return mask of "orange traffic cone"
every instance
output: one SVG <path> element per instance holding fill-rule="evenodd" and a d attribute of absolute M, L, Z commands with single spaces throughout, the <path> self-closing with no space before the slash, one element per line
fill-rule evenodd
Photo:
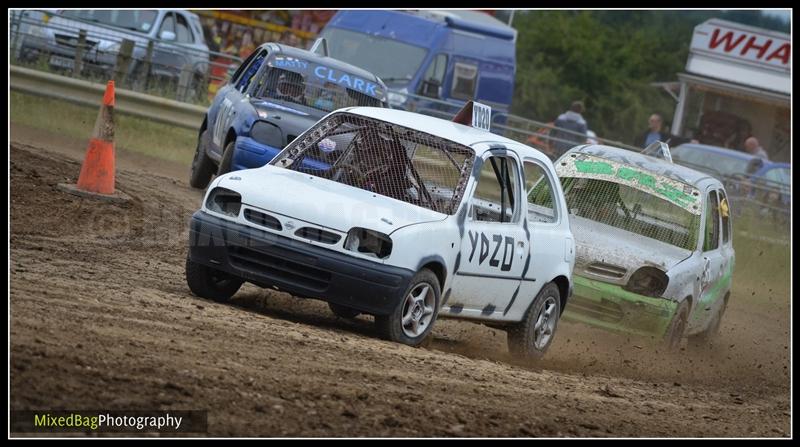
<path fill-rule="evenodd" d="M 114 136 L 114 110 L 115 102 L 114 81 L 112 80 L 107 83 L 102 105 L 100 109 L 76 185 L 58 184 L 59 188 L 69 193 L 87 197 L 103 198 L 114 201 L 127 199 L 127 195 L 121 192 L 115 192 L 115 159 Z"/>
<path fill-rule="evenodd" d="M 113 194 L 115 187 L 115 163 L 114 134 L 114 118 L 113 113 L 115 101 L 114 86 L 114 81 L 110 80 L 107 85 L 103 100 L 103 104 L 99 112 L 77 183 L 78 188 L 87 191 L 102 194 Z"/>

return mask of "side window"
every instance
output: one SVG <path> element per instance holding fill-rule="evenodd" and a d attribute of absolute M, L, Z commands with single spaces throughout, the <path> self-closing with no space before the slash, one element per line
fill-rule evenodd
<path fill-rule="evenodd" d="M 705 235 L 703 247 L 703 251 L 710 251 L 718 248 L 719 244 L 719 237 L 720 233 L 719 228 L 720 225 L 719 208 L 718 200 L 716 191 L 712 191 L 708 194 L 707 201 L 707 206 L 705 226 Z"/>
<path fill-rule="evenodd" d="M 184 16 L 180 14 L 176 15 L 177 20 L 175 25 L 176 29 L 177 41 L 181 43 L 193 43 L 194 41 L 189 25 Z"/>
<path fill-rule="evenodd" d="M 241 78 L 236 85 L 237 90 L 243 93 L 245 92 L 264 61 L 266 56 L 266 51 L 261 50 L 256 57 L 244 72 Z"/>
<path fill-rule="evenodd" d="M 426 71 L 418 92 L 420 95 L 434 98 L 441 98 L 441 88 L 443 85 L 447 67 L 447 55 L 443 54 L 439 54 L 434 58 L 432 59 Z"/>
<path fill-rule="evenodd" d="M 175 33 L 175 22 L 173 13 L 167 13 L 164 17 L 163 21 L 159 30 L 158 36 L 161 37 L 163 32 L 167 31 Z"/>
<path fill-rule="evenodd" d="M 544 169 L 538 164 L 531 162 L 524 162 L 525 180 L 525 185 L 527 193 L 528 211 L 528 217 L 529 221 L 538 222 L 546 222 L 550 223 L 556 221 L 556 215 L 553 186 Z"/>
<path fill-rule="evenodd" d="M 232 76 L 230 82 L 235 85 L 238 84 L 246 68 L 250 66 L 253 60 L 261 54 L 253 52 L 248 58 L 244 60 L 236 70 Z"/>
<path fill-rule="evenodd" d="M 730 214 L 730 210 L 728 201 L 724 191 L 720 190 L 719 192 L 720 204 L 719 208 L 722 221 L 722 231 L 723 243 L 726 244 L 730 241 L 731 229 Z"/>
<path fill-rule="evenodd" d="M 478 68 L 476 65 L 458 62 L 454 65 L 452 88 L 451 93 L 453 98 L 465 100 L 470 100 L 474 98 L 474 94 L 476 89 Z"/>
<path fill-rule="evenodd" d="M 519 196 L 518 185 L 518 168 L 514 159 L 508 157 L 492 156 L 483 163 L 475 192 L 471 203 L 472 207 L 471 211 L 473 219 L 477 221 L 498 222 L 510 222 L 518 220 L 517 213 Z"/>

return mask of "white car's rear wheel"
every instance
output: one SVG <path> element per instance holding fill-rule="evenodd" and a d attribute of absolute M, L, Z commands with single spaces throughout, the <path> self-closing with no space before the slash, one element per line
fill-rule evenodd
<path fill-rule="evenodd" d="M 561 313 L 560 302 L 560 293 L 557 285 L 551 282 L 544 286 L 534 300 L 528 310 L 524 319 L 507 330 L 507 340 L 509 351 L 512 355 L 537 360 L 543 357 L 553 340 Z"/>

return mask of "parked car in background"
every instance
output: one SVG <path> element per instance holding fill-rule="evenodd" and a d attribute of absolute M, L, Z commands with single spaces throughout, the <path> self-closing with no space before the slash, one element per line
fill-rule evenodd
<path fill-rule="evenodd" d="M 725 182 L 731 195 L 746 197 L 757 200 L 764 205 L 777 209 L 785 209 L 787 216 L 789 206 L 791 202 L 791 164 L 782 162 L 772 162 L 752 155 L 747 152 L 707 145 L 687 143 L 671 149 L 672 156 L 675 163 L 708 173 Z"/>
<path fill-rule="evenodd" d="M 218 91 L 199 129 L 197 147 L 191 170 L 190 185 L 196 188 L 205 188 L 215 173 L 219 175 L 232 171 L 263 166 L 299 135 L 331 111 L 341 108 L 355 106 L 387 107 L 386 86 L 374 74 L 344 62 L 306 50 L 275 43 L 266 43 L 257 48 L 236 70 L 227 84 Z"/>
<path fill-rule="evenodd" d="M 18 58 L 23 61 L 34 61 L 42 59 L 51 69 L 70 71 L 74 69 L 80 31 L 85 29 L 86 37 L 82 60 L 84 71 L 100 74 L 111 77 L 123 39 L 134 41 L 133 60 L 129 67 L 127 75 L 134 81 L 141 81 L 145 70 L 148 42 L 153 42 L 152 56 L 149 71 L 151 79 L 176 82 L 185 66 L 191 70 L 194 89 L 199 89 L 207 73 L 209 62 L 209 54 L 198 15 L 185 10 L 159 9 L 141 9 L 137 10 L 71 10 L 43 11 L 23 11 L 20 26 Z"/>
<path fill-rule="evenodd" d="M 687 143 L 671 148 L 671 154 L 675 163 L 708 173 L 723 181 L 738 176 L 745 177 L 755 172 L 748 172 L 748 167 L 752 160 L 758 158 L 746 152 L 703 144 Z"/>
<path fill-rule="evenodd" d="M 466 10 L 439 11 L 345 10 L 337 13 L 326 25 L 320 35 L 328 40 L 331 56 L 373 72 L 383 80 L 391 90 L 399 93 L 390 93 L 390 106 L 448 118 L 469 100 L 475 100 L 490 106 L 494 112 L 508 112 L 512 102 L 516 67 L 515 50 L 517 31 L 486 13 Z M 407 93 L 450 103 L 452 107 L 433 101 L 411 100 Z M 440 114 L 432 113 L 440 109 Z"/>
<path fill-rule="evenodd" d="M 571 228 L 576 239 L 575 294 L 565 311 L 564 318 L 612 331 L 663 339 L 667 346 L 675 349 L 686 335 L 695 343 L 708 343 L 716 336 L 730 296 L 735 257 L 730 209 L 725 188 L 721 181 L 707 174 L 674 164 L 664 159 L 604 145 L 585 145 L 573 148 L 556 161 L 555 166 L 563 187 L 570 214 Z"/>
<path fill-rule="evenodd" d="M 788 206 L 791 200 L 791 164 L 783 162 L 772 162 L 765 164 L 750 177 L 750 181 L 759 186 L 776 190 L 774 192 L 779 194 L 779 198 L 781 203 Z"/>

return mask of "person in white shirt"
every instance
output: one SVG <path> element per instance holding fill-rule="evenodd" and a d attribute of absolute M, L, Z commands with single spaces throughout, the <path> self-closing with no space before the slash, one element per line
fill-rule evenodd
<path fill-rule="evenodd" d="M 768 155 L 766 151 L 761 146 L 758 140 L 754 137 L 750 137 L 745 140 L 744 146 L 746 151 L 752 155 L 768 160 Z"/>

